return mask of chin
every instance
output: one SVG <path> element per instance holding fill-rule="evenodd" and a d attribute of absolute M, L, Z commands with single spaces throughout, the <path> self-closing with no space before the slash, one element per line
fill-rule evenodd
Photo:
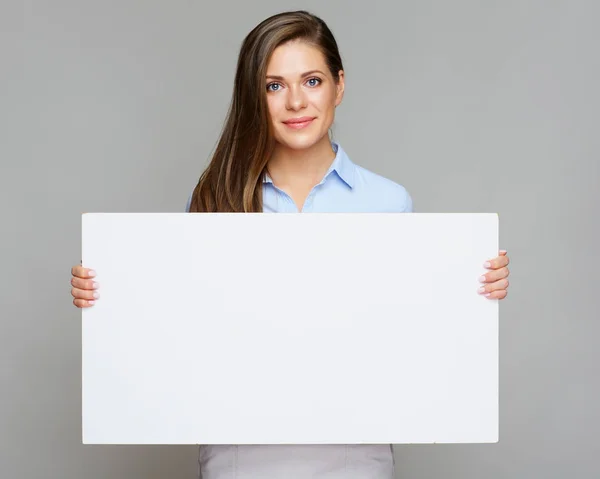
<path fill-rule="evenodd" d="M 314 134 L 297 134 L 291 135 L 288 134 L 284 135 L 278 135 L 276 138 L 276 142 L 284 148 L 288 148 L 294 150 L 303 150 L 311 148 L 318 144 L 323 140 L 323 136 L 319 136 Z"/>

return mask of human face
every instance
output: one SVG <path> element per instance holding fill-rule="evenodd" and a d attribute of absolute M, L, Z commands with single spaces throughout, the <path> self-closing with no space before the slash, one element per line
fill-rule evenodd
<path fill-rule="evenodd" d="M 344 87 L 344 76 L 341 70 L 339 82 L 335 81 L 320 50 L 302 41 L 294 41 L 281 45 L 275 49 L 267 68 L 266 86 L 268 106 L 273 125 L 275 140 L 279 145 L 295 150 L 308 149 L 322 141 L 326 136 L 335 116 L 335 107 L 341 103 Z"/>

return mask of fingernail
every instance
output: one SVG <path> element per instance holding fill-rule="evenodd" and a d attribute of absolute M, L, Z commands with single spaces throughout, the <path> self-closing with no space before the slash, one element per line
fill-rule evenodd
<path fill-rule="evenodd" d="M 489 262 L 485 262 L 483 266 L 485 267 L 483 268 L 489 268 L 491 267 L 491 263 Z"/>
<path fill-rule="evenodd" d="M 505 250 L 500 250 L 500 253 L 503 254 L 507 253 L 507 251 Z"/>
<path fill-rule="evenodd" d="M 483 296 L 488 297 L 491 295 L 491 294 L 492 293 L 488 293 Z"/>
<path fill-rule="evenodd" d="M 93 282 L 92 288 L 95 289 L 97 289 L 99 287 L 99 283 L 97 282 Z"/>
<path fill-rule="evenodd" d="M 89 305 L 94 305 L 95 303 L 95 301 L 91 300 L 89 301 L 88 302 Z"/>
<path fill-rule="evenodd" d="M 486 282 L 486 278 L 485 276 L 481 276 L 478 278 L 479 282 L 483 282 L 482 283 Z"/>
<path fill-rule="evenodd" d="M 92 270 L 90 270 L 88 274 L 89 274 L 90 277 L 92 277 L 96 276 L 96 272 Z"/>
<path fill-rule="evenodd" d="M 483 287 L 482 287 L 478 289 L 478 293 L 480 293 L 480 294 L 485 292 L 485 288 Z"/>
<path fill-rule="evenodd" d="M 93 296 L 96 300 L 97 299 L 99 298 L 99 293 L 95 292 L 94 291 Z"/>

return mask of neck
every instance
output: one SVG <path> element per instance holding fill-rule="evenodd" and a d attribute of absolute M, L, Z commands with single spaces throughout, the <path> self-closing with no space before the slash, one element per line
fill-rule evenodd
<path fill-rule="evenodd" d="M 331 165 L 335 157 L 335 153 L 327 135 L 322 140 L 308 149 L 296 150 L 280 145 L 276 146 L 272 156 L 267 165 L 269 174 L 275 184 L 284 187 L 298 185 L 305 185 L 314 186 L 320 182 Z"/>

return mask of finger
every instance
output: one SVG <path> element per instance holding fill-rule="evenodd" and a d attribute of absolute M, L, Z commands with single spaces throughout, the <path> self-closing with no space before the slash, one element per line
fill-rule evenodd
<path fill-rule="evenodd" d="M 71 291 L 72 296 L 76 299 L 90 300 L 94 300 L 99 299 L 99 293 L 96 291 L 92 291 L 84 290 L 77 288 L 72 288 Z"/>
<path fill-rule="evenodd" d="M 80 278 L 87 279 L 92 278 L 96 276 L 96 272 L 94 270 L 77 265 L 79 266 L 73 266 L 71 272 L 72 276 L 78 277 Z"/>
<path fill-rule="evenodd" d="M 500 256 L 505 256 L 507 253 L 507 251 L 505 250 L 500 250 L 499 253 Z"/>
<path fill-rule="evenodd" d="M 482 283 L 491 283 L 509 277 L 509 271 L 508 267 L 504 267 L 497 270 L 494 270 L 484 274 L 478 279 Z"/>
<path fill-rule="evenodd" d="M 499 290 L 493 292 L 486 296 L 486 299 L 496 299 L 501 300 L 506 298 L 509 291 L 505 290 Z"/>
<path fill-rule="evenodd" d="M 509 280 L 506 278 L 498 281 L 481 286 L 478 290 L 478 294 L 484 294 L 495 292 L 493 291 L 506 290 L 509 286 Z"/>
<path fill-rule="evenodd" d="M 509 257 L 507 256 L 499 256 L 497 257 L 486 262 L 485 262 L 483 266 L 487 269 L 498 269 L 507 266 L 509 263 Z"/>
<path fill-rule="evenodd" d="M 94 290 L 99 288 L 99 283 L 96 282 L 90 279 L 84 279 L 74 276 L 71 280 L 71 285 L 76 288 L 84 290 Z"/>
<path fill-rule="evenodd" d="M 93 301 L 88 301 L 80 299 L 74 299 L 73 302 L 74 305 L 79 308 L 87 308 L 92 306 L 96 303 Z"/>

